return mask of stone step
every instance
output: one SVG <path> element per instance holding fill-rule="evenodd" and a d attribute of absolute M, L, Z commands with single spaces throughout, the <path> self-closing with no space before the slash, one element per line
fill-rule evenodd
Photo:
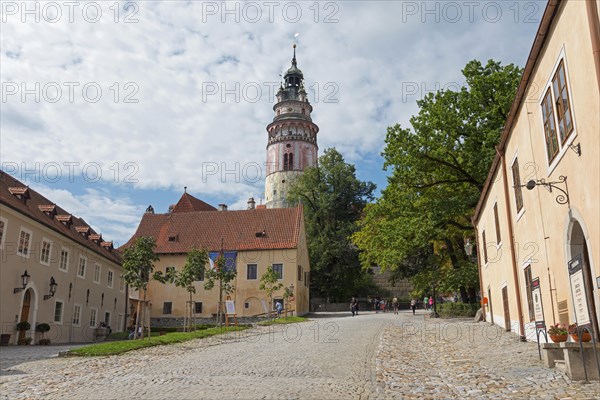
<path fill-rule="evenodd" d="M 556 369 L 561 371 L 566 372 L 567 369 L 566 366 L 564 358 L 563 360 L 554 360 L 554 365 Z"/>

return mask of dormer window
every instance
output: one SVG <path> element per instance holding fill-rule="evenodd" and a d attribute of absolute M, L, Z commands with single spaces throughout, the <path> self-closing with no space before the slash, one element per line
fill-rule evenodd
<path fill-rule="evenodd" d="M 179 235 L 170 235 L 168 238 L 169 242 L 178 242 L 179 240 Z"/>
<path fill-rule="evenodd" d="M 78 226 L 74 228 L 77 229 L 75 230 L 83 236 L 83 237 L 88 238 L 89 233 L 90 229 L 89 226 Z"/>
<path fill-rule="evenodd" d="M 47 216 L 52 219 L 56 214 L 56 206 L 54 205 L 38 205 L 38 209 L 43 212 Z"/>
<path fill-rule="evenodd" d="M 65 215 L 57 215 L 55 219 L 62 223 L 68 228 L 71 226 L 72 222 L 72 216 L 69 214 Z"/>
<path fill-rule="evenodd" d="M 100 245 L 109 251 L 113 249 L 113 242 L 111 241 L 101 241 Z"/>
<path fill-rule="evenodd" d="M 98 244 L 100 244 L 102 242 L 102 238 L 101 234 L 90 234 L 88 238 Z"/>
<path fill-rule="evenodd" d="M 16 197 L 24 203 L 26 203 L 27 198 L 30 198 L 29 189 L 28 187 L 9 187 L 8 189 L 10 193 Z"/>

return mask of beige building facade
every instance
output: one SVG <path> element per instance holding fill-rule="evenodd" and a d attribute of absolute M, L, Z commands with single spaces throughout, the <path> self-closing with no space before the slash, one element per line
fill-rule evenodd
<path fill-rule="evenodd" d="M 113 331 L 123 331 L 126 315 L 126 289 L 121 276 L 120 256 L 110 241 L 106 241 L 83 220 L 76 217 L 0 170 L 0 307 L 1 331 L 10 344 L 16 344 L 21 339 L 31 338 L 32 345 L 38 343 L 42 336 L 34 329 L 39 323 L 48 323 L 52 329 L 44 335 L 54 343 L 86 342 L 95 340 L 96 329 L 102 322 L 111 327 Z M 26 331 L 16 331 L 16 325 L 20 322 L 28 322 L 32 328 Z"/>
<path fill-rule="evenodd" d="M 482 294 L 487 298 L 486 319 L 529 340 L 536 340 L 535 327 L 537 321 L 545 324 L 581 322 L 583 314 L 574 312 L 578 302 L 589 309 L 590 324 L 597 330 L 600 317 L 600 27 L 600 1 L 570 1 L 549 1 L 536 36 L 519 88 L 497 150 L 496 156 L 473 220 L 476 229 Z M 578 297 L 582 289 L 568 270 L 577 264 L 582 265 L 582 281 L 587 296 Z"/>
<path fill-rule="evenodd" d="M 207 250 L 213 260 L 222 249 L 228 266 L 236 269 L 237 275 L 232 283 L 235 289 L 229 296 L 234 302 L 236 317 L 252 317 L 272 311 L 274 306 L 264 292 L 259 289 L 260 279 L 270 265 L 280 273 L 282 288 L 273 295 L 274 301 L 282 302 L 285 309 L 297 315 L 303 315 L 309 312 L 309 296 L 310 266 L 306 241 L 302 207 L 275 209 L 260 208 L 237 211 L 228 211 L 223 206 L 220 211 L 185 193 L 168 214 L 145 213 L 135 234 L 123 248 L 129 247 L 139 236 L 153 237 L 157 242 L 156 252 L 161 259 L 154 264 L 156 271 L 166 272 L 169 267 L 179 271 L 185 264 L 187 253 L 194 248 Z M 178 326 L 182 324 L 190 294 L 185 289 L 155 281 L 150 281 L 146 298 L 149 302 L 149 315 L 153 326 Z M 205 278 L 201 275 L 195 283 L 196 292 L 192 298 L 193 318 L 210 319 L 217 313 L 219 294 L 218 286 L 209 291 L 204 289 Z M 284 288 L 290 288 L 293 294 L 285 305 L 283 297 Z M 137 293 L 132 293 L 132 301 L 136 302 L 141 296 Z"/>

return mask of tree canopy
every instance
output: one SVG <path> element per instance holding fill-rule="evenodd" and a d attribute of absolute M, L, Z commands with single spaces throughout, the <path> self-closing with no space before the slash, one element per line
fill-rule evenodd
<path fill-rule="evenodd" d="M 362 290 L 366 291 L 369 286 L 370 276 L 361 270 L 356 247 L 351 243 L 350 236 L 357 231 L 357 223 L 367 202 L 372 201 L 375 184 L 357 179 L 354 165 L 345 162 L 342 155 L 334 148 L 326 149 L 323 155 L 319 158 L 317 166 L 308 168 L 292 185 L 287 199 L 293 204 L 302 203 L 304 207 L 309 257 L 311 261 L 311 296 L 321 296 L 343 301 Z"/>
<path fill-rule="evenodd" d="M 387 185 L 378 201 L 366 207 L 359 230 L 352 239 L 361 251 L 361 260 L 364 266 L 376 265 L 394 270 L 401 276 L 418 276 L 421 270 L 415 267 L 414 259 L 434 242 L 442 245 L 436 247 L 440 266 L 451 265 L 445 279 L 449 290 L 460 290 L 465 301 L 468 288 L 472 301 L 477 283 L 476 264 L 464 254 L 464 238 L 473 235 L 470 220 L 477 203 L 492 162 L 497 144 L 513 100 L 522 72 L 520 68 L 511 64 L 504 66 L 491 59 L 485 66 L 479 61 L 470 61 L 462 71 L 467 84 L 458 91 L 444 90 L 430 93 L 418 102 L 419 112 L 410 119 L 412 129 L 396 125 L 388 128 L 384 153 L 384 169 L 391 171 Z"/>

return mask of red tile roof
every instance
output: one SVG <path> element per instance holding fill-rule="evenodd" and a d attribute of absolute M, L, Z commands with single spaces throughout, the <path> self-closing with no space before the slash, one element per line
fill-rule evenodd
<path fill-rule="evenodd" d="M 58 206 L 54 207 L 58 215 L 54 218 L 49 218 L 43 211 L 44 207 L 54 203 L 39 193 L 27 187 L 21 182 L 0 170 L 0 203 L 49 228 L 61 235 L 114 262 L 120 264 L 121 260 L 118 251 L 114 250 L 110 250 L 86 238 L 77 231 L 84 227 L 89 227 L 88 223 L 82 219 L 73 216 L 63 209 Z M 27 193 L 29 197 L 25 202 L 14 195 L 15 194 Z M 68 221 L 70 217 L 72 224 L 67 226 L 61 221 Z M 93 230 L 88 228 L 89 234 L 97 234 Z"/>
<path fill-rule="evenodd" d="M 172 212 L 175 213 L 187 212 L 200 211 L 216 211 L 217 209 L 201 200 L 194 197 L 186 192 L 182 196 L 178 202 L 174 207 Z"/>
<path fill-rule="evenodd" d="M 295 208 L 271 209 L 261 209 L 237 211 L 218 211 L 184 212 L 165 214 L 157 214 L 145 213 L 134 236 L 120 249 L 129 247 L 138 237 L 145 236 L 155 237 L 157 244 L 156 252 L 160 254 L 177 253 L 187 253 L 193 248 L 202 248 L 212 251 L 219 251 L 223 239 L 223 250 L 232 251 L 279 249 L 292 249 L 298 247 L 300 230 L 303 219 L 303 210 L 300 206 Z M 266 236 L 256 235 L 264 231 Z"/>

